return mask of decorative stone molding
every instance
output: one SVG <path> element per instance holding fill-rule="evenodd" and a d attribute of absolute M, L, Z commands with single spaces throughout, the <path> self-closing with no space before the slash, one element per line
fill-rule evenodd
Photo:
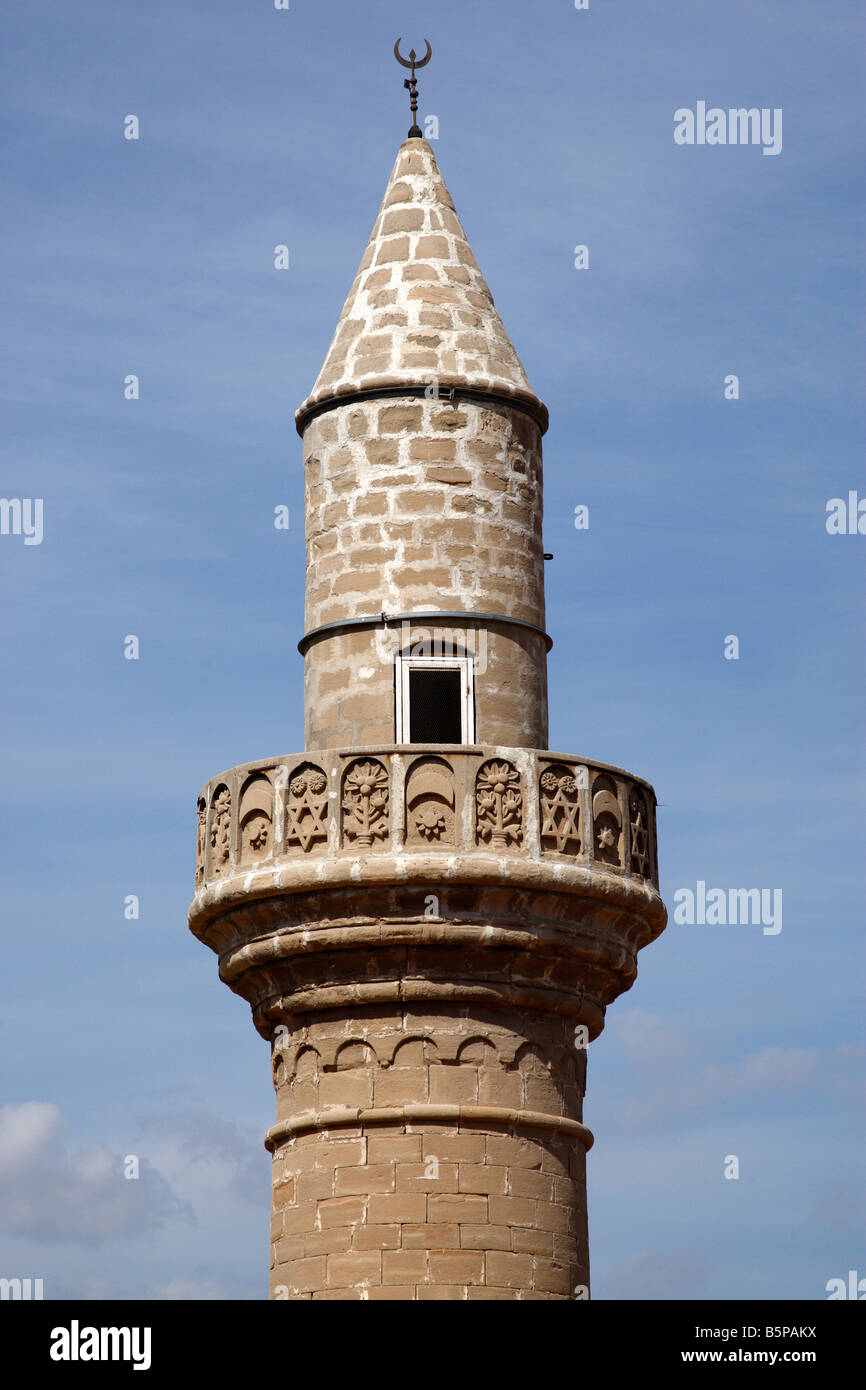
<path fill-rule="evenodd" d="M 325 1110 L 301 1112 L 290 1119 L 278 1122 L 265 1133 L 265 1147 L 272 1152 L 289 1137 L 302 1133 L 381 1125 L 445 1125 L 457 1128 L 478 1125 L 486 1129 L 517 1130 L 546 1130 L 560 1133 L 579 1143 L 588 1151 L 595 1140 L 592 1132 L 580 1122 L 561 1116 L 515 1108 L 448 1104 L 436 1105 L 407 1103 L 399 1106 L 367 1108 L 331 1107 Z"/>
<path fill-rule="evenodd" d="M 539 796 L 542 821 L 541 830 L 542 850 L 578 856 L 581 848 L 579 789 L 575 769 L 553 763 L 542 772 L 539 781 Z"/>
<path fill-rule="evenodd" d="M 382 763 L 375 759 L 366 760 L 359 758 L 351 763 L 343 777 L 343 836 L 359 850 L 370 850 L 376 842 L 387 839 L 389 825 L 389 795 L 390 787 L 388 774 Z"/>
<path fill-rule="evenodd" d="M 273 823 L 274 789 L 267 775 L 262 772 L 253 775 L 244 783 L 239 802 L 240 863 L 253 864 L 266 860 L 273 845 Z"/>
<path fill-rule="evenodd" d="M 594 839 L 593 856 L 605 864 L 616 867 L 622 867 L 622 831 L 623 817 L 618 788 L 613 778 L 605 774 L 594 777 L 592 806 Z"/>
<path fill-rule="evenodd" d="M 405 837 L 407 844 L 421 846 L 455 846 L 455 803 L 454 770 L 446 759 L 439 757 L 423 757 L 412 763 L 406 782 L 406 826 Z"/>
<path fill-rule="evenodd" d="M 652 860 L 649 830 L 649 815 L 644 794 L 636 788 L 632 788 L 629 799 L 630 851 L 631 871 L 649 879 L 652 874 Z"/>
<path fill-rule="evenodd" d="M 197 804 L 197 845 L 195 875 L 196 891 L 200 887 L 204 879 L 205 873 L 206 839 L 207 805 L 204 797 L 199 797 Z"/>
<path fill-rule="evenodd" d="M 237 767 L 210 782 L 199 796 L 195 900 L 201 907 L 214 891 L 223 901 L 232 896 L 231 880 L 237 875 L 271 872 L 298 891 L 313 864 L 384 854 L 408 861 L 423 855 L 424 873 L 435 879 L 438 859 L 461 851 L 479 858 L 483 878 L 501 871 L 484 869 L 485 855 L 501 856 L 516 861 L 558 864 L 594 868 L 657 887 L 654 792 L 647 784 L 619 769 L 545 751 L 471 746 L 459 750 L 422 746 L 380 745 L 370 749 L 319 750 Z M 284 837 L 275 843 L 273 829 L 283 815 Z M 279 786 L 285 787 L 285 811 L 277 806 Z M 323 882 L 320 868 L 307 883 Z M 286 878 L 291 863 L 301 878 Z"/>
<path fill-rule="evenodd" d="M 208 878 L 217 877 L 228 872 L 231 858 L 231 837 L 230 830 L 232 814 L 232 799 L 230 791 L 224 784 L 220 784 L 213 791 L 211 801 L 208 865 Z"/>
<path fill-rule="evenodd" d="M 476 780 L 476 837 L 479 844 L 488 842 L 494 850 L 508 849 L 512 843 L 519 846 L 523 839 L 523 796 L 520 775 L 511 762 L 490 760 L 479 769 Z"/>
<path fill-rule="evenodd" d="M 319 842 L 326 843 L 328 838 L 327 816 L 328 810 L 328 780 L 322 768 L 311 762 L 304 762 L 292 770 L 288 776 L 287 818 L 285 840 L 289 850 L 295 848 L 308 854 Z"/>

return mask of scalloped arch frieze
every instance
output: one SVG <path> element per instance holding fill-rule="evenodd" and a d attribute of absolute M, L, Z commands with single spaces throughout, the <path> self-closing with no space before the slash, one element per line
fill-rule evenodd
<path fill-rule="evenodd" d="M 336 1038 L 317 1037 L 314 1043 L 308 1040 L 274 1046 L 272 1057 L 273 1078 L 276 1085 L 314 1079 L 323 1074 L 371 1066 L 392 1069 L 438 1066 L 476 1067 L 495 1067 L 541 1077 L 557 1073 L 573 1080 L 580 1071 L 575 1047 L 565 1045 L 526 1045 L 514 1033 L 451 1033 L 444 1030 L 434 1035 L 425 1032 L 352 1034 Z"/>

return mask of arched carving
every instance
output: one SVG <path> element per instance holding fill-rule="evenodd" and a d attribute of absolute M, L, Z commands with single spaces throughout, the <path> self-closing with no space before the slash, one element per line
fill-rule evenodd
<path fill-rule="evenodd" d="M 301 1080 L 305 1079 L 309 1080 L 317 1077 L 320 1069 L 320 1056 L 318 1050 L 308 1045 L 303 1045 L 298 1048 L 294 1073 L 294 1079 Z"/>
<path fill-rule="evenodd" d="M 211 801 L 210 828 L 208 850 L 208 877 L 216 877 L 228 872 L 230 852 L 231 793 L 225 784 L 219 784 L 214 790 Z"/>
<path fill-rule="evenodd" d="M 645 878 L 650 878 L 652 873 L 649 831 L 649 817 L 645 795 L 637 788 L 633 786 L 629 800 L 630 842 L 630 852 L 631 870 Z"/>
<path fill-rule="evenodd" d="M 548 1076 L 554 1072 L 554 1065 L 546 1050 L 537 1043 L 529 1042 L 524 1042 L 517 1049 L 512 1066 L 521 1072 L 539 1076 Z"/>
<path fill-rule="evenodd" d="M 508 849 L 511 843 L 521 845 L 523 838 L 523 796 L 520 774 L 512 764 L 506 761 L 488 760 L 479 769 L 476 780 L 476 839 L 478 843 L 490 842 L 493 849 Z"/>
<path fill-rule="evenodd" d="M 459 1065 L 483 1065 L 492 1066 L 499 1060 L 496 1047 L 489 1037 L 473 1037 L 461 1042 L 457 1054 L 456 1060 Z"/>
<path fill-rule="evenodd" d="M 245 784 L 241 794 L 239 806 L 240 840 L 240 860 L 242 864 L 253 863 L 268 856 L 273 846 L 272 818 L 273 814 L 273 788 L 269 778 L 264 773 L 252 775 Z"/>
<path fill-rule="evenodd" d="M 344 774 L 342 806 L 344 836 L 362 850 L 378 847 L 375 842 L 387 839 L 389 828 L 389 778 L 385 767 L 378 760 L 361 758 L 352 762 Z"/>
<path fill-rule="evenodd" d="M 435 757 L 423 757 L 413 764 L 406 782 L 405 840 L 410 844 L 435 846 L 440 845 L 454 846 L 455 840 L 455 798 L 453 769 L 446 760 Z"/>
<path fill-rule="evenodd" d="M 307 853 L 319 842 L 328 842 L 328 787 L 327 778 L 323 770 L 314 764 L 307 762 L 296 767 L 288 781 L 285 840 L 287 847 Z"/>
<path fill-rule="evenodd" d="M 593 785 L 593 831 L 594 837 L 593 854 L 595 859 L 616 866 L 622 866 L 621 840 L 622 836 L 622 817 L 617 796 L 617 789 L 613 779 L 603 774 L 595 778 Z"/>
<path fill-rule="evenodd" d="M 392 1057 L 391 1065 L 395 1067 L 419 1067 L 438 1059 L 438 1047 L 432 1038 L 420 1036 L 400 1040 L 395 1047 Z"/>
<path fill-rule="evenodd" d="M 541 814 L 541 849 L 565 854 L 578 855 L 582 849 L 579 825 L 580 812 L 578 783 L 574 770 L 559 764 L 548 766 L 542 773 L 539 780 L 539 790 Z"/>
<path fill-rule="evenodd" d="M 378 1059 L 375 1050 L 368 1041 L 357 1039 L 352 1039 L 342 1044 L 336 1054 L 334 1067 L 337 1071 L 346 1070 L 377 1063 Z"/>

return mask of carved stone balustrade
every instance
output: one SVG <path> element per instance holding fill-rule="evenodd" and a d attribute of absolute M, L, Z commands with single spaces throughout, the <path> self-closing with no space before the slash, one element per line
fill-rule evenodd
<path fill-rule="evenodd" d="M 360 1007 L 410 997 L 504 995 L 516 1007 L 551 1010 L 585 1022 L 594 1038 L 603 1026 L 604 1006 L 635 979 L 637 951 L 661 932 L 667 916 L 658 894 L 654 792 L 647 783 L 619 769 L 558 753 L 505 747 L 392 745 L 350 750 L 316 750 L 236 767 L 207 783 L 198 802 L 197 892 L 189 916 L 193 932 L 219 954 L 222 979 L 251 1002 L 256 1026 L 270 1040 L 277 1022 L 289 1015 L 353 1001 Z M 463 950 L 467 968 L 456 972 L 453 945 Z"/>

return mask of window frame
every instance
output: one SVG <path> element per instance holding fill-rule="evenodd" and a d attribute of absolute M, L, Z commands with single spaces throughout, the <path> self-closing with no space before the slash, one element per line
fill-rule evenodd
<path fill-rule="evenodd" d="M 475 744 L 474 657 L 470 655 L 434 655 L 416 656 L 398 653 L 395 659 L 395 740 L 397 744 L 411 744 L 411 708 L 410 679 L 412 670 L 456 670 L 461 673 L 460 700 L 461 746 Z"/>

